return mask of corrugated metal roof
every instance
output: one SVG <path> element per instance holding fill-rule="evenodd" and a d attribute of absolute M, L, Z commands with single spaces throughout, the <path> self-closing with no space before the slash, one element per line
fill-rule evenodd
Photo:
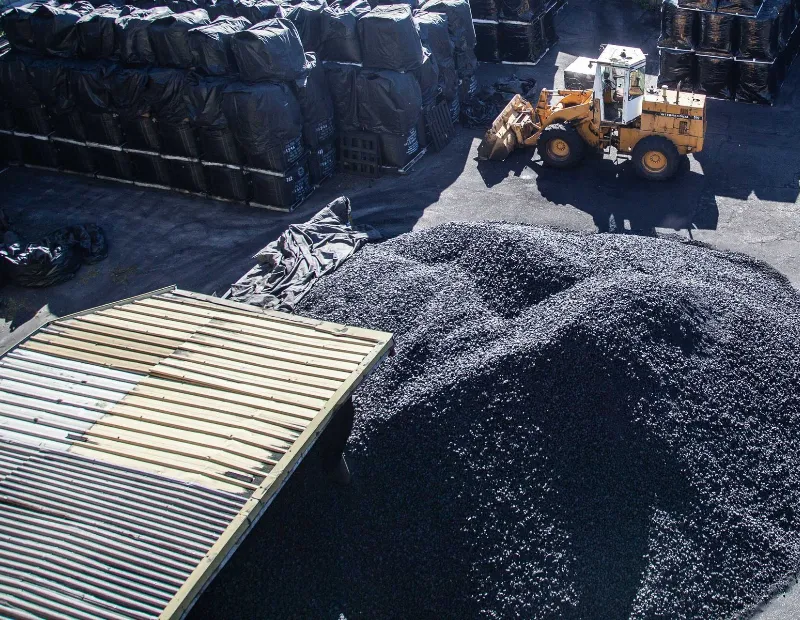
<path fill-rule="evenodd" d="M 337 408 L 392 345 L 390 334 L 308 320 L 172 289 L 53 321 L 0 359 L 0 616 L 20 617 L 131 618 L 180 617 L 278 491 Z"/>

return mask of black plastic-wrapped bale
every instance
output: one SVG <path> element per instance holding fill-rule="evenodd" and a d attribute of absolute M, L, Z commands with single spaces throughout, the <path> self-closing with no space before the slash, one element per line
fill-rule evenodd
<path fill-rule="evenodd" d="M 76 109 L 70 112 L 58 115 L 51 116 L 53 134 L 55 137 L 84 142 L 87 138 L 86 131 L 80 114 Z"/>
<path fill-rule="evenodd" d="M 133 177 L 136 182 L 151 185 L 156 185 L 166 187 L 170 187 L 170 180 L 167 162 L 161 156 L 156 153 L 132 152 L 128 152 L 133 171 Z"/>
<path fill-rule="evenodd" d="M 58 154 L 54 144 L 47 140 L 39 137 L 19 136 L 19 144 L 21 151 L 21 158 L 24 164 L 34 166 L 56 169 L 59 167 Z"/>
<path fill-rule="evenodd" d="M 332 141 L 331 143 L 323 144 L 312 150 L 309 155 L 309 172 L 311 183 L 316 186 L 334 174 L 336 169 L 336 149 L 335 145 Z"/>
<path fill-rule="evenodd" d="M 700 12 L 679 7 L 677 0 L 664 0 L 661 10 L 661 35 L 658 42 L 658 46 L 679 49 L 695 49 L 695 22 Z"/>
<path fill-rule="evenodd" d="M 747 59 L 767 61 L 771 61 L 778 57 L 779 49 L 780 27 L 780 17 L 778 11 L 773 7 L 765 7 L 756 18 L 742 18 L 738 19 L 739 27 L 739 44 L 738 57 Z"/>
<path fill-rule="evenodd" d="M 27 108 L 41 105 L 41 101 L 36 90 L 30 80 L 27 67 L 33 60 L 31 56 L 11 51 L 0 55 L 0 98 L 4 99 L 11 108 Z"/>
<path fill-rule="evenodd" d="M 84 127 L 87 141 L 94 143 L 115 146 L 121 146 L 125 141 L 119 116 L 111 112 L 93 112 L 81 111 L 81 117 Z"/>
<path fill-rule="evenodd" d="M 14 135 L 0 133 L 0 162 L 17 164 L 22 162 L 23 157 L 20 142 L 21 137 Z"/>
<path fill-rule="evenodd" d="M 68 142 L 56 141 L 54 144 L 57 155 L 58 167 L 63 170 L 84 174 L 94 174 L 96 171 L 94 161 L 89 150 L 85 145 Z"/>
<path fill-rule="evenodd" d="M 108 112 L 111 108 L 112 100 L 111 96 L 112 92 L 111 86 L 113 75 L 120 67 L 108 61 L 101 61 L 74 63 L 69 64 L 69 79 L 76 102 L 81 112 L 98 113 Z"/>
<path fill-rule="evenodd" d="M 541 23 L 543 43 L 546 50 L 555 45 L 558 41 L 558 37 L 555 25 L 555 18 L 556 12 L 552 7 L 551 9 L 542 14 L 540 18 Z"/>
<path fill-rule="evenodd" d="M 278 175 L 255 172 L 250 172 L 252 202 L 258 206 L 275 207 L 282 209 L 289 210 L 300 204 L 310 193 L 312 188 L 309 173 L 307 156 L 304 156 L 282 175 Z"/>
<path fill-rule="evenodd" d="M 40 105 L 24 108 L 16 108 L 12 110 L 13 114 L 15 129 L 25 133 L 29 133 L 41 136 L 47 136 L 52 130 L 52 124 L 46 108 Z"/>
<path fill-rule="evenodd" d="M 241 169 L 232 168 L 222 165 L 214 165 L 207 162 L 203 162 L 203 169 L 207 181 L 209 194 L 213 197 L 236 201 L 245 201 L 249 199 L 249 184 L 245 174 Z"/>
<path fill-rule="evenodd" d="M 735 96 L 737 101 L 751 103 L 772 105 L 775 101 L 779 91 L 778 68 L 778 61 L 766 62 L 742 60 L 736 60 L 737 74 L 737 84 Z"/>
<path fill-rule="evenodd" d="M 321 38 L 319 52 L 319 57 L 326 61 L 362 63 L 362 55 L 357 23 L 360 17 L 372 10 L 367 0 L 357 0 L 347 5 L 336 2 L 323 9 L 321 20 Z"/>
<path fill-rule="evenodd" d="M 305 144 L 313 148 L 322 143 L 332 140 L 335 132 L 334 107 L 326 78 L 325 70 L 314 53 L 306 52 L 306 58 L 307 76 L 305 80 L 296 81 L 290 84 L 299 104 L 303 119 L 303 132 Z"/>
<path fill-rule="evenodd" d="M 798 16 L 795 4 L 793 0 L 781 0 L 779 7 L 780 30 L 779 41 L 781 49 L 785 49 L 789 46 L 794 30 L 798 23 Z"/>
<path fill-rule="evenodd" d="M 130 158 L 129 154 L 122 151 L 90 146 L 89 148 L 98 176 L 113 179 L 127 181 L 133 181 L 134 177 L 133 167 Z"/>
<path fill-rule="evenodd" d="M 171 187 L 193 193 L 204 194 L 208 192 L 208 185 L 205 175 L 204 168 L 199 160 L 193 160 L 165 158 L 166 165 L 170 181 Z"/>
<path fill-rule="evenodd" d="M 186 77 L 186 72 L 177 69 L 161 68 L 153 68 L 148 71 L 148 77 L 145 95 L 148 106 L 154 116 L 160 124 L 179 124 L 187 121 L 189 117 L 187 101 L 184 95 L 184 89 Z"/>
<path fill-rule="evenodd" d="M 264 21 L 283 17 L 283 10 L 280 5 L 268 0 L 238 0 L 235 4 L 235 16 L 247 18 L 254 25 Z"/>
<path fill-rule="evenodd" d="M 156 63 L 156 55 L 151 43 L 148 30 L 151 24 L 157 20 L 173 13 L 168 7 L 159 7 L 151 9 L 139 9 L 134 7 L 126 6 L 121 11 L 120 15 L 115 21 L 115 38 L 116 52 L 121 62 L 131 65 L 147 65 Z"/>
<path fill-rule="evenodd" d="M 303 46 L 296 28 L 289 20 L 278 18 L 264 21 L 247 30 L 235 33 L 231 39 L 231 47 L 242 79 L 249 82 L 255 82 L 272 80 L 277 81 L 291 81 L 305 77 L 305 58 Z"/>
<path fill-rule="evenodd" d="M 110 5 L 104 5 L 96 8 L 91 12 L 81 17 L 76 25 L 78 36 L 78 51 L 81 57 L 88 59 L 106 59 L 111 58 L 115 50 L 115 43 L 114 24 L 120 13 L 120 9 Z"/>
<path fill-rule="evenodd" d="M 282 9 L 285 18 L 294 23 L 297 29 L 305 51 L 312 52 L 319 50 L 322 38 L 322 17 L 326 4 L 325 0 L 304 0 L 285 4 Z"/>
<path fill-rule="evenodd" d="M 237 17 L 239 0 L 210 0 L 204 7 L 208 12 L 210 19 L 215 20 L 221 16 L 232 17 Z"/>
<path fill-rule="evenodd" d="M 373 71 L 364 69 L 359 75 L 357 83 L 358 101 L 358 118 L 360 127 L 365 131 L 370 133 L 405 135 L 418 124 L 422 106 L 422 99 L 420 87 L 413 75 L 390 71 Z"/>
<path fill-rule="evenodd" d="M 658 87 L 663 86 L 676 87 L 679 82 L 686 86 L 695 83 L 696 70 L 695 53 L 692 51 L 663 48 L 659 50 L 660 60 L 660 69 L 658 79 Z"/>
<path fill-rule="evenodd" d="M 150 116 L 140 116 L 138 117 L 124 118 L 120 116 L 120 124 L 125 137 L 125 146 L 132 149 L 157 152 L 161 150 L 161 141 L 157 124 L 154 118 Z"/>
<path fill-rule="evenodd" d="M 87 2 L 77 2 L 70 4 L 65 4 L 60 6 L 40 5 L 30 19 L 36 50 L 42 54 L 67 58 L 76 55 L 78 48 L 78 33 L 76 25 L 81 18 L 93 11 L 93 6 Z"/>
<path fill-rule="evenodd" d="M 352 64 L 331 62 L 325 62 L 324 67 L 329 92 L 333 102 L 337 129 L 343 133 L 359 131 L 357 84 L 358 78 L 361 68 Z"/>
<path fill-rule="evenodd" d="M 154 21 L 149 30 L 150 40 L 155 53 L 157 63 L 162 66 L 188 69 L 193 66 L 193 56 L 188 35 L 189 30 L 210 24 L 210 20 L 207 12 L 203 8 L 187 12 L 167 15 Z"/>
<path fill-rule="evenodd" d="M 221 163 L 238 164 L 243 163 L 234 138 L 222 108 L 223 94 L 230 81 L 224 78 L 206 77 L 190 74 L 185 81 L 184 97 L 187 103 L 189 121 L 193 128 L 200 144 L 202 156 L 205 160 Z"/>
<path fill-rule="evenodd" d="M 191 29 L 187 34 L 188 41 L 192 54 L 192 64 L 198 72 L 211 76 L 219 76 L 232 75 L 238 72 L 236 61 L 231 48 L 231 38 L 236 33 L 248 29 L 252 25 L 246 18 L 238 17 L 220 16 L 209 24 Z"/>
<path fill-rule="evenodd" d="M 296 98 L 286 84 L 266 83 L 251 85 L 236 83 L 228 87 L 223 94 L 223 111 L 244 156 L 248 164 L 254 168 L 283 171 L 292 166 L 303 154 L 303 118 Z"/>
<path fill-rule="evenodd" d="M 433 105 L 441 90 L 439 79 L 439 68 L 435 57 L 429 48 L 423 45 L 423 62 L 421 68 L 412 72 L 416 78 L 420 87 L 423 106 Z"/>
<path fill-rule="evenodd" d="M 500 22 L 499 27 L 499 46 L 501 60 L 514 63 L 535 63 L 541 58 L 545 51 L 540 20 L 528 24 L 515 22 Z"/>
<path fill-rule="evenodd" d="M 477 42 L 472 20 L 473 19 L 469 3 L 465 0 L 429 0 L 423 4 L 422 9 L 428 12 L 446 14 L 449 32 L 457 51 L 472 50 Z"/>
<path fill-rule="evenodd" d="M 734 39 L 734 29 L 736 17 L 731 14 L 699 12 L 700 17 L 699 36 L 697 50 L 708 53 L 722 55 L 729 55 L 733 53 L 735 48 Z"/>
<path fill-rule="evenodd" d="M 381 152 L 381 162 L 383 166 L 395 168 L 403 168 L 415 158 L 420 151 L 419 130 L 418 126 L 412 128 L 405 133 L 400 135 L 394 134 L 378 134 Z"/>
<path fill-rule="evenodd" d="M 13 50 L 20 52 L 32 52 L 36 51 L 36 46 L 33 31 L 31 24 L 31 18 L 36 11 L 43 3 L 35 2 L 16 7 L 12 7 L 1 12 L 0 27 L 5 33 L 7 39 Z"/>
<path fill-rule="evenodd" d="M 422 42 L 408 5 L 397 4 L 378 6 L 358 20 L 358 29 L 364 67 L 401 71 L 411 71 L 419 68 L 423 60 Z"/>
<path fill-rule="evenodd" d="M 717 0 L 716 7 L 718 12 L 732 13 L 744 16 L 754 16 L 758 14 L 763 0 Z"/>
<path fill-rule="evenodd" d="M 480 20 L 490 20 L 497 21 L 499 14 L 496 0 L 469 0 L 469 3 L 473 19 Z"/>
<path fill-rule="evenodd" d="M 123 121 L 140 117 L 147 114 L 151 111 L 151 102 L 148 96 L 148 88 L 150 80 L 150 71 L 146 68 L 118 68 L 108 74 L 108 84 L 110 91 L 110 99 L 109 108 L 118 115 Z"/>
<path fill-rule="evenodd" d="M 679 8 L 703 10 L 712 12 L 716 11 L 717 4 L 717 0 L 677 0 Z"/>
<path fill-rule="evenodd" d="M 448 30 L 447 14 L 419 11 L 414 14 L 414 19 L 420 34 L 421 42 L 431 50 L 436 59 L 439 72 L 439 81 L 442 94 L 448 101 L 456 97 L 458 84 L 458 77 L 455 66 L 454 54 L 454 45 Z"/>
<path fill-rule="evenodd" d="M 520 21 L 530 21 L 539 16 L 543 11 L 545 7 L 545 0 L 497 0 L 499 8 L 499 15 L 501 19 Z M 472 7 L 474 3 L 470 3 Z"/>
<path fill-rule="evenodd" d="M 713 98 L 724 99 L 733 99 L 736 87 L 736 71 L 735 62 L 732 57 L 722 57 L 696 54 L 696 80 L 694 86 L 695 91 Z"/>
<path fill-rule="evenodd" d="M 75 109 L 75 101 L 74 94 L 71 88 L 69 78 L 69 64 L 60 59 L 46 58 L 38 58 L 28 63 L 28 82 L 36 92 L 40 102 L 47 107 L 51 115 L 60 115 L 68 113 Z"/>
<path fill-rule="evenodd" d="M 478 61 L 485 62 L 499 62 L 500 58 L 499 43 L 499 24 L 495 22 L 486 22 L 474 21 L 477 42 L 475 49 L 475 55 Z"/>

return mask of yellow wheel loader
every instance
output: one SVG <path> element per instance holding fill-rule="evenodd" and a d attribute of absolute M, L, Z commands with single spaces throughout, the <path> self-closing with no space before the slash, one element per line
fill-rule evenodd
<path fill-rule="evenodd" d="M 535 107 L 517 94 L 495 120 L 478 148 L 478 158 L 485 160 L 504 160 L 514 149 L 536 146 L 544 164 L 559 168 L 569 168 L 579 163 L 588 147 L 603 152 L 614 146 L 619 155 L 630 156 L 638 174 L 648 180 L 665 180 L 673 176 L 678 168 L 680 155 L 702 151 L 706 127 L 706 100 L 704 95 L 682 92 L 679 84 L 676 90 L 661 89 L 645 92 L 645 56 L 640 49 L 608 44 L 593 63 L 595 67 L 594 90 L 560 90 L 556 93 L 543 89 Z"/>

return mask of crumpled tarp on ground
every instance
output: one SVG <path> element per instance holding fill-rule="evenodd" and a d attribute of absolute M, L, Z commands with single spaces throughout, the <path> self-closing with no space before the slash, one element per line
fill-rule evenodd
<path fill-rule="evenodd" d="M 292 225 L 275 241 L 271 243 L 254 256 L 259 263 L 231 287 L 228 297 L 232 300 L 270 309 L 292 312 L 295 307 L 311 289 L 319 278 L 335 270 L 371 239 L 369 234 L 355 230 L 351 225 L 351 206 L 348 198 L 340 197 L 329 204 L 306 223 Z"/>

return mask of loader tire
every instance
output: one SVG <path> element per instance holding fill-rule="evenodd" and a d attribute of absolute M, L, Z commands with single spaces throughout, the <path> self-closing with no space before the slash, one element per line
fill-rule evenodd
<path fill-rule="evenodd" d="M 581 161 L 585 153 L 586 145 L 574 127 L 562 124 L 553 124 L 544 129 L 538 143 L 538 152 L 544 164 L 557 168 L 568 168 L 573 167 Z"/>
<path fill-rule="evenodd" d="M 662 181 L 672 178 L 678 169 L 680 157 L 677 149 L 673 142 L 663 136 L 649 136 L 639 141 L 635 146 L 632 152 L 632 158 L 637 174 L 647 180 Z"/>

